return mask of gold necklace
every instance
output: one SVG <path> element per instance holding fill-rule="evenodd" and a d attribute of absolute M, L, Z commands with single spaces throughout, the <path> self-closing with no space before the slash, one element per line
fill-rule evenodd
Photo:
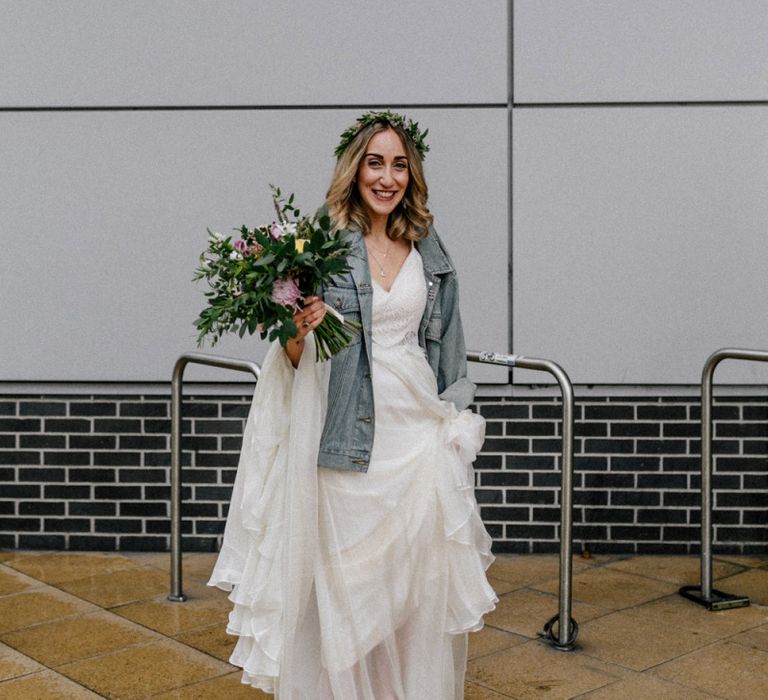
<path fill-rule="evenodd" d="M 374 260 L 380 268 L 380 277 L 383 278 L 387 277 L 384 267 L 380 261 L 378 257 L 374 251 L 374 247 L 370 242 L 367 246 L 368 252 L 373 256 Z M 386 261 L 393 244 L 393 243 L 390 239 L 390 244 L 387 249 L 385 253 L 383 253 L 384 260 Z"/>

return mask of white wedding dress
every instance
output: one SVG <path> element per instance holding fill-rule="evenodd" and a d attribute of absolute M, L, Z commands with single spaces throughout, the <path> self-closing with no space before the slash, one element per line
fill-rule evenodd
<path fill-rule="evenodd" d="M 240 636 L 230 661 L 244 669 L 243 682 L 277 694 L 279 700 L 460 700 L 463 696 L 467 633 L 482 628 L 482 618 L 498 601 L 484 574 L 494 557 L 474 499 L 472 463 L 483 442 L 484 420 L 467 410 L 460 412 L 437 397 L 436 381 L 416 337 L 427 296 L 420 257 L 413 247 L 389 293 L 374 282 L 372 340 L 375 437 L 368 473 L 318 468 L 315 461 L 323 423 L 328 365 L 315 362 L 311 341 L 295 373 L 278 345 L 268 353 L 248 421 L 222 549 L 209 583 L 233 592 L 228 632 Z"/>

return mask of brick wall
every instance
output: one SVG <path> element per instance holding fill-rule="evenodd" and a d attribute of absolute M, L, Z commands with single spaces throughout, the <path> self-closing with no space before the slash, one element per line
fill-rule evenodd
<path fill-rule="evenodd" d="M 0 396 L 0 547 L 30 549 L 115 550 L 163 550 L 168 548 L 170 409 L 167 395 L 30 396 Z M 594 553 L 680 553 L 697 551 L 699 535 L 700 409 L 697 397 L 644 397 L 577 398 L 576 413 L 574 540 L 577 552 L 585 545 Z M 559 400 L 545 397 L 506 398 L 480 396 L 475 407 L 487 418 L 487 441 L 476 463 L 477 498 L 497 552 L 549 552 L 558 550 L 560 441 Z M 768 540 L 768 396 L 716 398 L 715 409 L 714 517 L 716 550 L 746 553 L 764 551 Z M 185 402 L 184 441 L 184 545 L 187 550 L 214 551 L 222 533 L 250 396 L 194 396 Z"/>

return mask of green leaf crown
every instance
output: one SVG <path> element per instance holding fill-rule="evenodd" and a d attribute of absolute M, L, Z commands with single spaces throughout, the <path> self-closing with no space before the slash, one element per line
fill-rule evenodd
<path fill-rule="evenodd" d="M 421 159 L 424 160 L 426 154 L 430 149 L 424 140 L 429 130 L 419 131 L 418 123 L 408 119 L 403 115 L 389 111 L 378 112 L 370 111 L 357 118 L 356 122 L 342 133 L 340 142 L 334 152 L 337 158 L 340 157 L 359 132 L 367 126 L 378 123 L 400 128 L 408 137 L 415 147 Z"/>

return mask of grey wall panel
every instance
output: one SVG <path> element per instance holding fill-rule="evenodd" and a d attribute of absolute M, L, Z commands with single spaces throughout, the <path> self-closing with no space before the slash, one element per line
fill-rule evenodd
<path fill-rule="evenodd" d="M 350 110 L 254 111 L 0 113 L 0 213 L 0 237 L 4 249 L 0 261 L 0 380 L 167 381 L 176 356 L 195 347 L 193 321 L 203 302 L 203 288 L 193 286 L 190 278 L 206 239 L 205 226 L 221 231 L 273 220 L 267 184 L 273 182 L 295 193 L 306 210 L 322 202 L 333 167 L 332 153 L 340 133 L 358 114 Z M 505 109 L 445 110 L 416 110 L 409 115 L 430 126 L 431 151 L 426 163 L 437 226 L 455 258 L 461 276 L 467 335 L 482 346 L 506 349 L 507 134 Z M 260 359 L 264 350 L 254 339 L 231 340 L 214 349 L 218 353 Z M 191 378 L 230 379 L 238 376 L 190 370 Z M 500 299 L 490 323 L 486 299 Z"/>
<path fill-rule="evenodd" d="M 764 0 L 645 0 L 591 0 L 587 3 L 568 0 L 514 0 L 514 82 L 516 102 L 683 101 L 767 100 L 768 96 L 768 3 Z"/>
<path fill-rule="evenodd" d="M 545 355 L 561 362 L 577 383 L 698 384 L 702 365 L 711 351 L 723 346 L 768 348 L 767 298 L 768 245 L 768 107 L 699 108 L 521 109 L 514 114 L 513 235 L 513 333 L 516 353 Z M 767 383 L 768 367 L 735 363 L 717 374 L 723 380 Z M 516 381 L 536 381 L 520 371 Z"/>
<path fill-rule="evenodd" d="M 293 105 L 506 102 L 507 4 L 502 0 L 468 3 L 457 0 L 428 0 L 417 3 L 399 0 L 386 3 L 345 0 L 326 4 L 301 0 L 230 0 L 118 1 L 79 0 L 57 3 L 44 0 L 0 0 L 0 106 L 231 105 Z"/>

